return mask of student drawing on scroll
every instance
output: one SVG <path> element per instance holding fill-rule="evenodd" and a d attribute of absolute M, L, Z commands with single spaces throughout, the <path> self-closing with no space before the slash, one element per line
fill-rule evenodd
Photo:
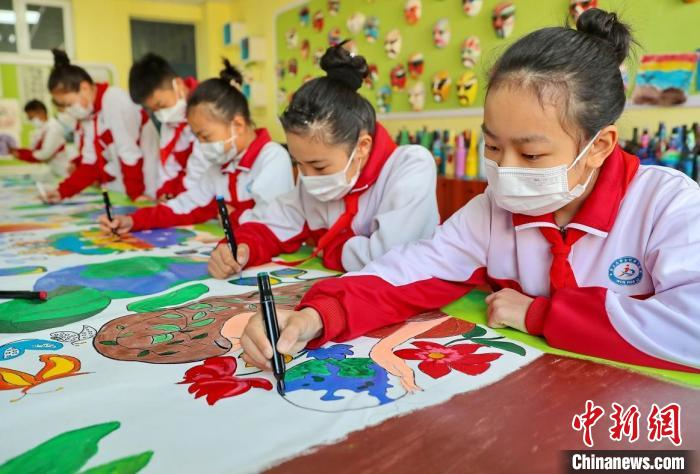
<path fill-rule="evenodd" d="M 627 102 L 620 68 L 633 42 L 629 28 L 613 13 L 591 8 L 580 15 L 576 27 L 546 27 L 523 36 L 507 49 L 490 72 L 482 127 L 485 143 L 482 149 L 488 183 L 487 191 L 469 202 L 436 230 L 434 236 L 395 247 L 357 271 L 313 285 L 294 311 L 280 311 L 279 351 L 286 353 L 332 341 L 345 341 L 455 301 L 479 285 L 489 284 L 494 292 L 486 298 L 489 326 L 508 327 L 542 337 L 553 347 L 627 363 L 690 372 L 700 372 L 700 189 L 696 183 L 674 169 L 640 165 L 639 160 L 619 147 L 617 122 Z M 272 352 L 258 313 L 249 322 L 241 340 L 249 362 L 264 368 Z"/>
<path fill-rule="evenodd" d="M 308 81 L 297 90 L 281 118 L 290 154 L 299 174 L 295 188 L 272 203 L 243 217 L 234 232 L 238 245 L 238 255 L 234 257 L 223 242 L 213 251 L 209 264 L 210 273 L 217 278 L 225 278 L 240 272 L 242 268 L 263 264 L 280 254 L 294 252 L 309 238 L 315 243 L 314 256 L 319 256 L 328 269 L 356 271 L 397 245 L 431 236 L 439 220 L 435 191 L 436 181 L 435 163 L 428 150 L 415 145 L 397 146 L 383 126 L 376 119 L 376 113 L 369 101 L 357 92 L 370 70 L 364 57 L 348 52 L 342 44 L 327 49 L 321 60 L 321 66 L 327 75 Z"/>

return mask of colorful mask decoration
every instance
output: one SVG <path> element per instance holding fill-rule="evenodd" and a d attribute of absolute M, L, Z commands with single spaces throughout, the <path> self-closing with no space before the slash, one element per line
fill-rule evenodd
<path fill-rule="evenodd" d="M 297 76 L 296 75 L 298 71 L 298 66 L 296 58 L 290 58 L 288 62 L 288 73 L 293 76 Z"/>
<path fill-rule="evenodd" d="M 296 28 L 290 28 L 285 34 L 285 38 L 286 44 L 288 49 L 296 49 L 298 45 L 299 37 Z"/>
<path fill-rule="evenodd" d="M 396 59 L 401 51 L 402 41 L 401 32 L 397 29 L 393 29 L 388 32 L 385 38 L 384 47 L 385 51 L 387 55 L 390 59 Z"/>
<path fill-rule="evenodd" d="M 441 103 L 448 99 L 451 86 L 451 79 L 448 71 L 443 70 L 435 74 L 432 81 L 431 90 L 433 96 L 433 100 L 437 103 Z"/>
<path fill-rule="evenodd" d="M 308 39 L 304 39 L 302 42 L 300 51 L 300 55 L 303 60 L 307 60 L 309 58 L 310 52 L 310 44 Z"/>
<path fill-rule="evenodd" d="M 408 59 L 408 70 L 411 77 L 415 79 L 422 75 L 424 70 L 424 61 L 422 53 L 418 52 L 410 55 Z"/>
<path fill-rule="evenodd" d="M 305 6 L 299 10 L 299 21 L 301 26 L 307 27 L 309 26 L 310 18 L 310 11 L 308 7 L 309 6 Z"/>
<path fill-rule="evenodd" d="M 328 38 L 329 46 L 333 47 L 334 46 L 338 45 L 342 40 L 341 35 L 342 35 L 341 31 L 339 27 L 335 27 L 328 31 Z"/>
<path fill-rule="evenodd" d="M 276 73 L 277 77 L 280 81 L 284 79 L 286 71 L 285 64 L 283 60 L 279 60 L 276 65 Z"/>
<path fill-rule="evenodd" d="M 346 23 L 347 28 L 351 35 L 355 35 L 361 31 L 362 31 L 366 19 L 365 15 L 361 12 L 356 12 L 351 14 Z"/>
<path fill-rule="evenodd" d="M 380 113 L 387 113 L 391 111 L 392 95 L 392 89 L 388 85 L 384 85 L 378 90 L 377 95 L 377 108 Z"/>
<path fill-rule="evenodd" d="M 377 40 L 379 33 L 379 29 L 380 23 L 379 18 L 372 16 L 367 18 L 364 27 L 364 33 L 366 41 L 373 43 Z"/>
<path fill-rule="evenodd" d="M 460 106 L 466 107 L 474 105 L 478 89 L 478 81 L 476 75 L 471 71 L 467 71 L 462 74 L 457 82 L 457 95 Z"/>
<path fill-rule="evenodd" d="M 367 77 L 365 79 L 365 83 L 369 88 L 373 89 L 376 82 L 379 78 L 379 73 L 378 68 L 376 64 L 370 64 L 368 67 L 369 72 Z"/>
<path fill-rule="evenodd" d="M 322 48 L 318 48 L 315 52 L 313 56 L 313 63 L 315 66 L 319 66 L 320 64 L 321 59 L 326 51 Z"/>
<path fill-rule="evenodd" d="M 425 103 L 425 96 L 426 92 L 425 88 L 424 83 L 419 81 L 410 88 L 408 92 L 408 99 L 410 104 L 413 111 L 420 111 L 424 109 Z"/>
<path fill-rule="evenodd" d="M 461 52 L 461 59 L 463 66 L 470 69 L 474 68 L 481 54 L 481 50 L 480 41 L 477 36 L 470 36 L 463 41 Z"/>
<path fill-rule="evenodd" d="M 422 15 L 422 4 L 421 0 L 406 0 L 404 8 L 404 16 L 406 21 L 409 25 L 413 25 L 417 23 L 420 19 Z"/>
<path fill-rule="evenodd" d="M 319 32 L 323 31 L 324 23 L 324 16 L 323 11 L 319 10 L 314 13 L 312 25 L 315 30 Z"/>
<path fill-rule="evenodd" d="M 575 23 L 580 15 L 585 11 L 589 9 L 598 7 L 598 0 L 569 0 L 569 12 L 571 17 Z"/>
<path fill-rule="evenodd" d="M 447 19 L 441 19 L 436 22 L 433 29 L 433 39 L 434 45 L 438 48 L 443 48 L 447 46 L 450 42 L 451 34 L 449 23 Z"/>
<path fill-rule="evenodd" d="M 473 17 L 479 14 L 483 6 L 483 0 L 462 0 L 462 4 L 464 13 L 471 17 Z"/>
<path fill-rule="evenodd" d="M 340 0 L 328 0 L 327 4 L 328 8 L 329 15 L 333 16 L 337 15 L 340 9 Z"/>
<path fill-rule="evenodd" d="M 395 91 L 399 91 L 405 89 L 407 77 L 406 76 L 406 70 L 403 64 L 399 64 L 390 70 L 390 81 L 391 85 Z"/>
<path fill-rule="evenodd" d="M 502 2 L 494 7 L 492 15 L 492 24 L 498 38 L 507 38 L 512 34 L 515 24 L 515 14 L 516 10 L 515 5 L 509 2 Z"/>

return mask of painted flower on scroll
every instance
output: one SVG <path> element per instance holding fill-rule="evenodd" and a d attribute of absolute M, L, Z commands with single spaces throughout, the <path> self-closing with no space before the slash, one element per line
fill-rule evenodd
<path fill-rule="evenodd" d="M 414 341 L 412 344 L 418 349 L 401 349 L 394 352 L 396 356 L 406 360 L 421 360 L 417 367 L 424 373 L 435 379 L 445 376 L 453 369 L 468 375 L 478 375 L 489 369 L 491 362 L 501 357 L 501 353 L 474 353 L 484 345 L 478 344 L 460 344 L 449 346 L 427 341 Z"/>
<path fill-rule="evenodd" d="M 21 399 L 32 389 L 44 383 L 63 378 L 87 374 L 79 372 L 81 365 L 80 360 L 74 357 L 54 354 L 39 355 L 39 359 L 45 366 L 33 375 L 22 371 L 0 367 L 0 390 L 12 390 L 21 389 L 22 395 Z M 17 401 L 18 399 L 10 401 Z"/>
<path fill-rule="evenodd" d="M 202 363 L 187 370 L 180 384 L 191 384 L 188 389 L 189 393 L 195 394 L 195 399 L 205 396 L 208 404 L 213 405 L 221 399 L 240 395 L 248 391 L 252 388 L 261 388 L 268 391 L 272 389 L 272 383 L 268 380 L 263 378 L 247 377 L 243 378 L 234 376 L 237 366 L 236 358 L 227 356 L 209 358 Z"/>

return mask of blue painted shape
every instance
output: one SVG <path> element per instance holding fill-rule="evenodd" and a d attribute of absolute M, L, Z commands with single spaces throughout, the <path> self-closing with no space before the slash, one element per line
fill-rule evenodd
<path fill-rule="evenodd" d="M 14 267 L 0 268 L 0 277 L 7 276 L 22 275 L 27 274 L 46 273 L 46 267 L 36 266 L 17 266 L 19 267 Z"/>
<path fill-rule="evenodd" d="M 0 360 L 9 360 L 22 356 L 26 350 L 35 350 L 52 351 L 61 349 L 64 345 L 62 343 L 54 341 L 39 339 L 25 339 L 11 342 L 0 346 Z"/>
<path fill-rule="evenodd" d="M 302 390 L 320 391 L 325 392 L 319 399 L 323 401 L 342 400 L 346 397 L 335 394 L 340 390 L 348 390 L 358 393 L 366 392 L 371 397 L 377 400 L 379 405 L 390 403 L 396 400 L 388 396 L 388 389 L 393 387 L 389 382 L 388 372 L 368 358 L 343 359 L 345 360 L 329 359 L 321 361 L 328 373 L 324 373 L 311 371 L 302 377 L 291 380 L 289 376 L 293 376 L 296 371 L 303 371 L 305 365 L 312 363 L 318 364 L 317 360 L 304 362 L 289 369 L 285 384 L 286 392 L 292 392 Z M 364 362 L 366 368 L 372 373 L 366 376 L 349 376 L 340 374 L 341 369 L 347 366 L 347 361 Z"/>
<path fill-rule="evenodd" d="M 194 280 L 200 280 L 208 278 L 207 263 L 183 257 L 135 257 L 107 262 L 70 267 L 51 272 L 38 279 L 33 287 L 35 291 L 52 291 L 65 286 L 81 286 L 103 291 L 113 299 L 125 298 L 148 295 L 161 292 L 181 283 Z"/>

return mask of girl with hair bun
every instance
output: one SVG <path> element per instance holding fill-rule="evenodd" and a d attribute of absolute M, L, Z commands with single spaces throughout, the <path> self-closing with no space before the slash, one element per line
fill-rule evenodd
<path fill-rule="evenodd" d="M 103 83 L 95 83 L 89 74 L 82 67 L 72 64 L 64 51 L 53 49 L 54 63 L 48 81 L 48 89 L 56 106 L 77 121 L 75 140 L 79 145 L 79 154 L 74 171 L 53 190 L 47 190 L 45 200 L 54 203 L 79 193 L 90 185 L 97 184 L 119 192 L 125 192 L 134 202 L 155 197 L 159 148 L 157 132 L 147 113 L 139 106 L 133 103 L 126 92 L 119 88 Z"/>
<path fill-rule="evenodd" d="M 619 66 L 626 59 L 632 40 L 630 31 L 614 14 L 593 8 L 580 15 L 576 29 L 565 27 L 542 28 L 519 39 L 508 48 L 491 71 L 484 110 L 485 162 L 489 187 L 438 228 L 432 238 L 397 247 L 359 272 L 316 283 L 293 312 L 279 311 L 280 336 L 277 350 L 287 355 L 304 346 L 316 347 L 329 340 L 344 341 L 453 302 L 478 285 L 489 284 L 495 292 L 486 297 L 488 324 L 493 327 L 508 327 L 544 337 L 552 347 L 628 363 L 700 373 L 700 190 L 697 184 L 675 169 L 640 165 L 638 158 L 620 149 L 616 122 L 625 107 L 625 93 Z M 251 363 L 267 369 L 271 350 L 257 313 L 250 321 L 240 342 Z"/>
<path fill-rule="evenodd" d="M 218 214 L 216 200 L 217 195 L 222 195 L 231 211 L 231 222 L 235 225 L 258 207 L 269 203 L 277 197 L 293 188 L 293 173 L 288 153 L 281 145 L 272 141 L 267 130 L 263 128 L 256 128 L 251 118 L 247 100 L 241 91 L 243 79 L 239 71 L 223 58 L 224 67 L 218 77 L 209 79 L 199 84 L 188 98 L 186 112 L 187 121 L 197 139 L 193 152 L 199 160 L 204 161 L 206 168 L 197 180 L 185 179 L 183 183 L 185 190 L 176 197 L 156 206 L 139 209 L 130 215 L 116 215 L 111 222 L 105 214 L 99 217 L 100 227 L 106 232 L 115 231 L 119 234 L 141 230 L 199 223 L 215 218 Z"/>
<path fill-rule="evenodd" d="M 239 253 L 235 259 L 226 245 L 219 245 L 211 255 L 208 271 L 216 278 L 225 278 L 240 271 L 243 267 L 264 264 L 278 254 L 297 250 L 304 241 L 311 239 L 317 244 L 314 254 L 321 257 L 325 266 L 337 270 L 358 270 L 396 245 L 430 236 L 439 221 L 435 192 L 436 173 L 434 160 L 428 151 L 418 146 L 396 146 L 387 132 L 377 121 L 373 106 L 357 92 L 368 73 L 368 65 L 363 57 L 351 54 L 341 44 L 327 50 L 321 60 L 321 66 L 327 75 L 309 81 L 298 89 L 281 117 L 290 154 L 298 169 L 299 178 L 293 191 L 279 198 L 271 205 L 247 215 L 235 230 Z"/>

